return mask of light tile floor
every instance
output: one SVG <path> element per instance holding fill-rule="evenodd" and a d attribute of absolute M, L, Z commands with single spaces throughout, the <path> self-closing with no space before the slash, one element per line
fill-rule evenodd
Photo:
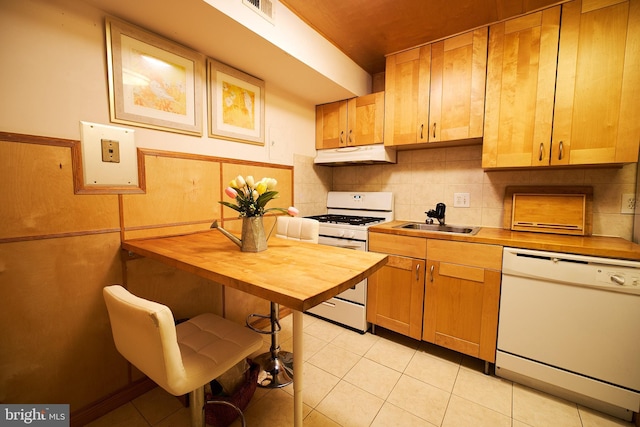
<path fill-rule="evenodd" d="M 356 333 L 310 316 L 304 315 L 304 427 L 360 426 L 383 427 L 389 426 L 454 427 L 586 427 L 633 426 L 628 423 L 535 390 L 496 377 L 483 374 L 484 362 L 423 342 L 419 342 L 379 328 L 376 335 Z M 89 427 L 157 427 L 190 427 L 189 409 L 183 407 L 177 399 L 158 387 L 120 407 L 91 423 Z M 248 427 L 284 427 L 293 425 L 293 397 L 292 385 L 279 389 L 258 389 L 245 412 Z M 282 319 L 281 345 L 284 350 L 292 350 L 292 315 Z M 264 352 L 269 348 L 269 337 L 265 336 Z M 237 420 L 232 427 L 241 425 Z"/>

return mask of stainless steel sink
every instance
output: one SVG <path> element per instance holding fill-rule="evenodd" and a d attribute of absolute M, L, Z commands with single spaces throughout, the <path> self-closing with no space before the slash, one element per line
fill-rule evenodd
<path fill-rule="evenodd" d="M 474 235 L 480 230 L 480 227 L 465 226 L 447 225 L 431 224 L 410 222 L 393 227 L 395 228 L 399 228 L 425 231 L 447 233 Z"/>

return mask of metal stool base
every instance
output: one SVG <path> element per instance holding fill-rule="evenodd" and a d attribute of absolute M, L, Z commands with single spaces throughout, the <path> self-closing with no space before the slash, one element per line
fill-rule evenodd
<path fill-rule="evenodd" d="M 258 386 L 266 388 L 278 388 L 286 386 L 293 382 L 293 353 L 285 351 L 279 351 L 275 358 L 270 350 L 262 354 L 253 359 L 253 362 L 260 365 L 261 370 L 258 376 Z"/>

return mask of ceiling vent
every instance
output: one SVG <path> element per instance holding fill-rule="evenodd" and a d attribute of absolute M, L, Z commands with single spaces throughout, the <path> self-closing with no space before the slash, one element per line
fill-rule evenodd
<path fill-rule="evenodd" d="M 242 0 L 244 4 L 256 12 L 267 20 L 273 24 L 274 20 L 275 11 L 274 2 L 271 0 Z"/>

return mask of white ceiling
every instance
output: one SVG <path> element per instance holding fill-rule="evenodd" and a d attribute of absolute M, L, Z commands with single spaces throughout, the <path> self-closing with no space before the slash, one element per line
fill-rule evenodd
<path fill-rule="evenodd" d="M 87 3 L 111 15 L 193 49 L 219 61 L 264 80 L 266 84 L 279 86 L 314 105 L 365 94 L 370 90 L 370 76 L 340 51 L 312 30 L 290 12 L 286 11 L 338 54 L 338 60 L 342 55 L 355 72 L 343 73 L 357 76 L 341 76 L 339 69 L 332 75 L 332 71 L 317 70 L 323 65 L 311 66 L 247 28 L 203 0 L 83 0 Z M 241 12 L 247 11 L 250 17 L 262 20 L 257 14 L 242 5 L 242 0 L 231 0 L 241 7 Z M 221 0 L 229 4 L 230 0 Z"/>

